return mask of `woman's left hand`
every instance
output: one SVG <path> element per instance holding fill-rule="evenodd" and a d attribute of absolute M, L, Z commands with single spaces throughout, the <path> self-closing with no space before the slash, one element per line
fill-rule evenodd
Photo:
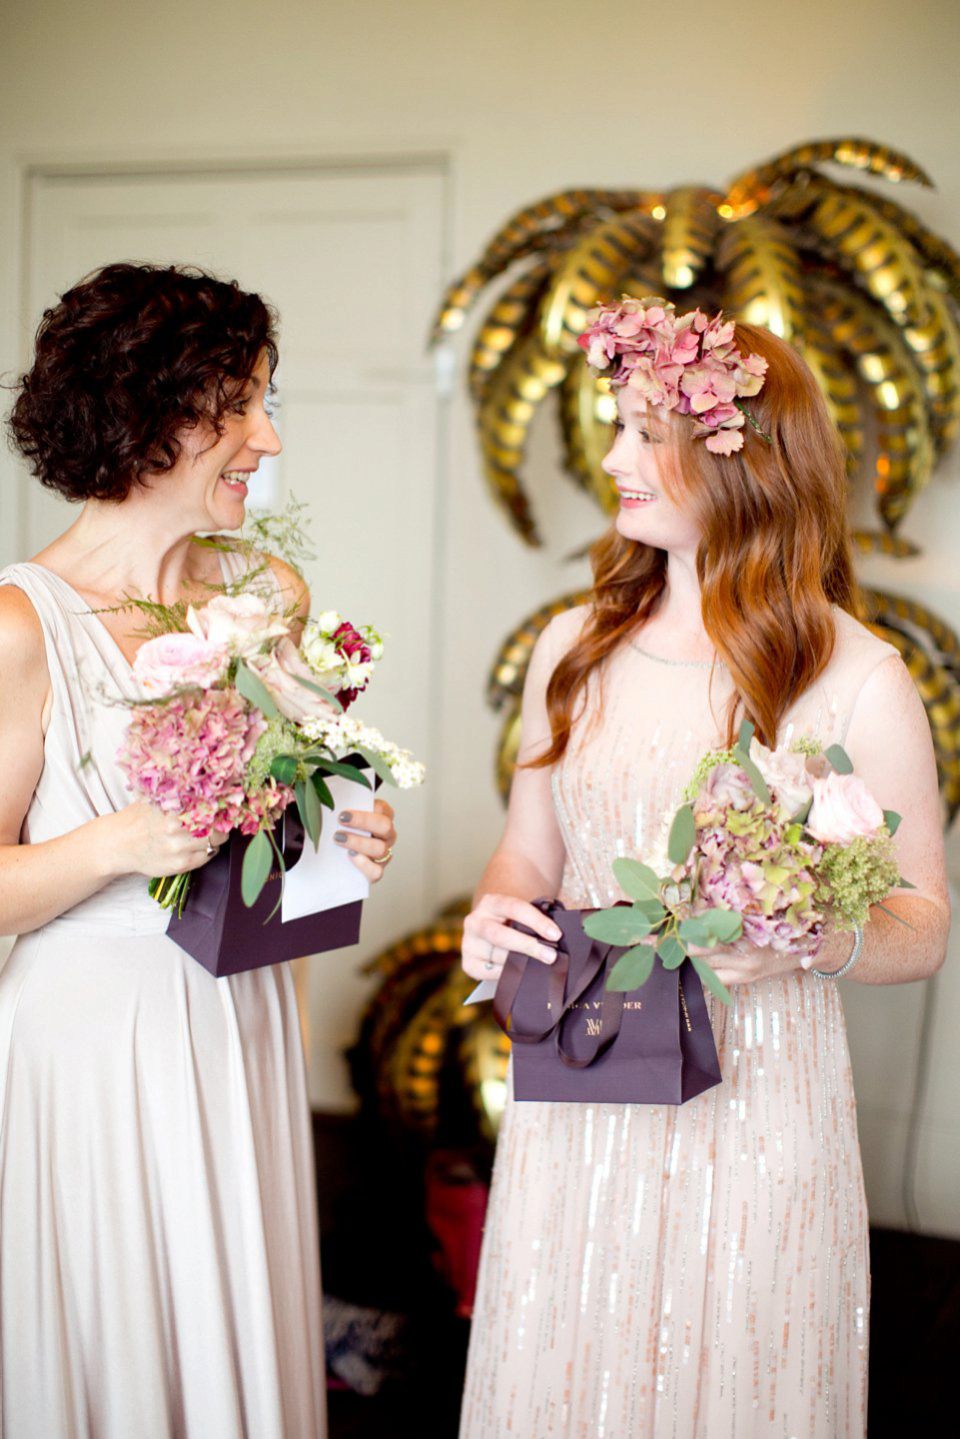
<path fill-rule="evenodd" d="M 690 952 L 705 958 L 716 973 L 721 982 L 729 988 L 801 970 L 801 958 L 794 954 L 786 954 L 769 947 L 759 947 L 742 939 L 729 944 L 718 945 L 711 949 L 690 945 Z"/>
<path fill-rule="evenodd" d="M 372 884 L 379 881 L 392 857 L 397 837 L 394 825 L 394 810 L 387 801 L 377 798 L 372 811 L 351 810 L 339 813 L 337 817 L 339 824 L 350 829 L 338 829 L 334 841 L 345 847 L 353 862 Z"/>

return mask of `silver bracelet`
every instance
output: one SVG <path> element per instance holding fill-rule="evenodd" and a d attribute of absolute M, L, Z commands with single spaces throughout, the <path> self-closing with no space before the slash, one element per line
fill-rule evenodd
<path fill-rule="evenodd" d="M 860 958 L 863 949 L 864 937 L 863 927 L 859 924 L 854 924 L 854 944 L 850 955 L 841 968 L 833 972 L 826 972 L 812 966 L 808 972 L 814 975 L 819 979 L 827 979 L 836 980 L 850 972 Z"/>

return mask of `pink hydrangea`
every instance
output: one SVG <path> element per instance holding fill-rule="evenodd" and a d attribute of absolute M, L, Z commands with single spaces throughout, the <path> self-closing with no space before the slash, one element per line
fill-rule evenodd
<path fill-rule="evenodd" d="M 273 820 L 293 798 L 293 791 L 270 780 L 264 789 L 250 796 L 244 789 L 244 775 L 267 721 L 233 689 L 211 689 L 159 703 L 135 708 L 118 759 L 132 790 L 167 812 L 182 816 L 184 824 L 198 837 L 240 829 L 243 834 L 253 834 L 266 819 Z"/>
<path fill-rule="evenodd" d="M 735 348 L 735 323 L 723 321 L 721 313 L 710 319 L 697 309 L 678 316 L 672 304 L 657 299 L 639 300 L 625 296 L 619 305 L 602 306 L 591 314 L 589 326 L 578 339 L 591 367 L 608 373 L 612 387 L 630 385 L 648 404 L 694 418 L 712 453 L 730 454 L 742 449 L 745 417 L 739 401 L 757 394 L 763 385 L 768 362 L 758 354 L 744 355 Z"/>

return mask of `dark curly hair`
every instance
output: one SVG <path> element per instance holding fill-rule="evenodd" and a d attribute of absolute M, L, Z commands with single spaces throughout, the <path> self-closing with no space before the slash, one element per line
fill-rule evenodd
<path fill-rule="evenodd" d="M 44 314 L 37 333 L 34 366 L 18 381 L 9 427 L 13 442 L 43 484 L 72 500 L 98 499 L 120 501 L 143 476 L 168 472 L 180 456 L 179 434 L 205 421 L 219 434 L 265 350 L 272 375 L 277 359 L 276 314 L 259 296 L 194 267 L 110 264 L 80 281 Z"/>

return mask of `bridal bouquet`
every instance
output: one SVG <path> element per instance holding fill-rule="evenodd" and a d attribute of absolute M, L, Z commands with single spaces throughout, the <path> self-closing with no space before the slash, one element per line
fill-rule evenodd
<path fill-rule="evenodd" d="M 254 906 L 276 862 L 282 876 L 285 862 L 273 831 L 284 810 L 295 801 L 304 829 L 316 848 L 325 807 L 335 807 L 327 779 L 339 775 L 370 787 L 363 765 L 388 783 L 405 789 L 422 783 L 423 767 L 373 728 L 346 716 L 346 709 L 367 685 L 384 646 L 372 628 L 356 628 L 332 610 L 306 622 L 299 646 L 291 640 L 289 618 L 276 610 L 276 599 L 251 590 L 216 594 L 208 603 L 184 609 L 149 606 L 152 624 L 164 630 L 140 646 L 133 671 L 148 699 L 136 702 L 119 758 L 131 789 L 182 820 L 196 837 L 239 833 L 253 838 L 243 856 L 241 893 L 246 906 Z M 150 893 L 162 906 L 182 912 L 192 876 L 183 874 L 150 881 Z"/>
<path fill-rule="evenodd" d="M 827 919 L 843 929 L 866 923 L 871 905 L 880 904 L 894 886 L 912 887 L 900 877 L 892 840 L 901 817 L 878 806 L 839 744 L 825 750 L 808 738 L 771 751 L 756 740 L 752 724 L 744 722 L 734 749 L 709 752 L 702 758 L 660 846 L 648 865 L 626 857 L 613 862 L 614 877 L 632 903 L 598 911 L 583 920 L 586 934 L 607 943 L 630 946 L 610 972 L 608 988 L 625 992 L 646 984 L 657 956 L 666 969 L 678 968 L 688 956 L 704 983 L 726 1003 L 731 996 L 702 954 L 691 952 L 745 938 L 749 943 L 791 954 L 817 954 Z"/>

